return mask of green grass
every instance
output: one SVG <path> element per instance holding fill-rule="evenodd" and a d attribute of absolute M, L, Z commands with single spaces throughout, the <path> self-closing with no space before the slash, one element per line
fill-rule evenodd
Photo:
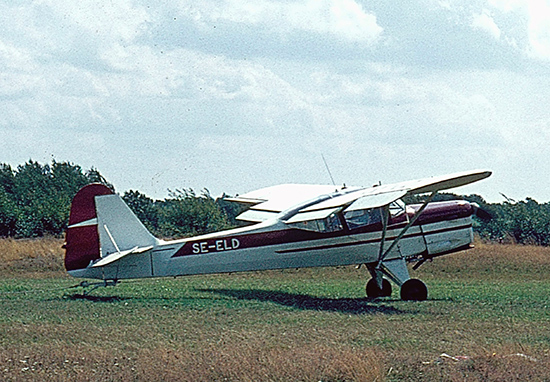
<path fill-rule="evenodd" d="M 367 270 L 350 267 L 294 270 L 133 281 L 124 282 L 113 288 L 101 288 L 82 298 L 82 288 L 67 289 L 79 282 L 51 265 L 41 273 L 33 266 L 25 273 L 26 254 L 19 255 L 16 270 L 5 266 L 0 283 L 0 380 L 90 381 L 121 380 L 151 381 L 172 380 L 289 381 L 384 381 L 434 380 L 467 381 L 550 380 L 550 297 L 550 249 L 532 247 L 480 245 L 470 252 L 444 257 L 422 267 L 412 276 L 423 279 L 429 287 L 429 300 L 422 302 L 404 302 L 399 300 L 396 286 L 391 297 L 372 301 L 364 298 L 364 286 L 368 278 Z M 50 259 L 47 264 L 58 264 Z"/>

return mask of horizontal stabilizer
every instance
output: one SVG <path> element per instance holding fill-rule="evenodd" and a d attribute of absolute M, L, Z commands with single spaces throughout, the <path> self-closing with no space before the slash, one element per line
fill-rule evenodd
<path fill-rule="evenodd" d="M 145 252 L 152 249 L 153 245 L 145 247 L 135 247 L 129 250 L 122 251 L 113 253 L 108 255 L 108 256 L 101 259 L 92 265 L 92 267 L 102 267 L 112 263 L 128 255 L 133 254 L 137 254 Z"/>

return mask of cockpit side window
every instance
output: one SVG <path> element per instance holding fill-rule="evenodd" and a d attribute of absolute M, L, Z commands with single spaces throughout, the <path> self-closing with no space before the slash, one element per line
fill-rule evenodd
<path fill-rule="evenodd" d="M 341 212 L 336 212 L 323 219 L 310 220 L 291 223 L 288 225 L 295 228 L 323 233 L 327 233 L 339 231 L 344 229 L 344 221 L 347 228 L 351 230 L 370 225 L 381 223 L 382 219 L 383 208 L 379 208 L 364 209 Z M 400 200 L 396 200 L 389 205 L 390 219 L 398 218 L 400 222 L 406 219 L 406 205 Z"/>
<path fill-rule="evenodd" d="M 311 220 L 307 221 L 293 223 L 289 224 L 291 226 L 295 228 L 312 231 L 324 233 L 331 232 L 335 232 L 343 229 L 342 223 L 336 214 L 332 214 L 324 219 Z"/>
<path fill-rule="evenodd" d="M 344 212 L 344 218 L 349 229 L 351 230 L 365 226 L 375 224 L 382 222 L 382 218 L 383 208 L 375 208 L 369 209 L 356 210 Z M 390 219 L 393 221 L 396 217 L 399 222 L 407 218 L 405 204 L 400 200 L 396 200 L 389 205 Z"/>
<path fill-rule="evenodd" d="M 374 209 L 370 209 L 349 211 L 344 213 L 344 218 L 347 224 L 349 229 L 355 229 L 363 226 L 375 224 L 381 222 L 381 212 L 379 208 Z"/>

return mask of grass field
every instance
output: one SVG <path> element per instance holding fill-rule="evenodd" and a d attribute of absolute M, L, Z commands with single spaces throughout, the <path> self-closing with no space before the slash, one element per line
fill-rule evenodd
<path fill-rule="evenodd" d="M 9 381 L 437 381 L 550 381 L 550 248 L 478 244 L 477 249 L 437 259 L 412 272 L 413 276 L 424 280 L 429 288 L 429 300 L 422 302 L 401 302 L 395 287 L 392 297 L 373 301 L 364 298 L 364 286 L 369 277 L 367 270 L 350 267 L 294 270 L 134 281 L 125 282 L 114 288 L 99 288 L 88 299 L 81 296 L 82 288 L 68 289 L 80 281 L 66 276 L 63 270 L 61 240 L 48 239 L 35 241 L 0 240 L 0 380 Z"/>

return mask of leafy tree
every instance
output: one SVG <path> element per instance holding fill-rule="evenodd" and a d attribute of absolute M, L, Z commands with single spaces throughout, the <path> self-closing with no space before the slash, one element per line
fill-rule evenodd
<path fill-rule="evenodd" d="M 526 200 L 514 203 L 506 202 L 496 208 L 498 216 L 494 224 L 504 237 L 508 237 L 512 241 L 516 243 L 525 244 L 550 245 L 550 206 L 548 203 L 540 204 L 533 199 L 527 198 Z"/>
<path fill-rule="evenodd" d="M 160 208 L 160 216 L 159 227 L 163 234 L 169 237 L 181 237 L 207 233 L 229 228 L 231 225 L 226 215 L 218 206 L 215 201 L 211 196 L 208 190 L 204 189 L 198 197 L 192 189 L 184 189 L 170 192 L 170 197 L 161 203 Z"/>
<path fill-rule="evenodd" d="M 15 236 L 17 219 L 18 215 L 18 211 L 17 207 L 10 194 L 0 188 L 0 237 Z"/>
<path fill-rule="evenodd" d="M 33 160 L 29 160 L 14 171 L 9 165 L 0 164 L 0 236 L 33 237 L 48 235 L 61 235 L 66 228 L 68 220 L 71 200 L 79 189 L 87 184 L 98 181 L 109 185 L 97 170 L 92 169 L 84 173 L 81 167 L 67 162 L 60 162 L 52 161 L 51 165 L 43 165 Z"/>
<path fill-rule="evenodd" d="M 100 183 L 105 185 L 114 190 L 114 189 L 113 185 L 108 182 L 107 181 L 99 172 L 98 170 L 92 167 L 92 168 L 85 173 L 85 175 L 88 184 L 91 183 Z"/>
<path fill-rule="evenodd" d="M 224 193 L 221 197 L 216 199 L 216 203 L 217 205 L 225 215 L 229 221 L 232 226 L 244 225 L 245 224 L 241 221 L 236 220 L 236 217 L 247 209 L 248 207 L 239 203 L 227 201 L 225 198 L 231 197 Z"/>
<path fill-rule="evenodd" d="M 122 198 L 129 207 L 136 215 L 143 224 L 154 234 L 163 236 L 163 233 L 159 231 L 159 207 L 157 202 L 138 191 L 129 190 L 125 192 Z"/>
<path fill-rule="evenodd" d="M 15 185 L 15 175 L 13 170 L 10 165 L 4 164 L 0 164 L 0 189 L 8 194 L 13 194 Z"/>

